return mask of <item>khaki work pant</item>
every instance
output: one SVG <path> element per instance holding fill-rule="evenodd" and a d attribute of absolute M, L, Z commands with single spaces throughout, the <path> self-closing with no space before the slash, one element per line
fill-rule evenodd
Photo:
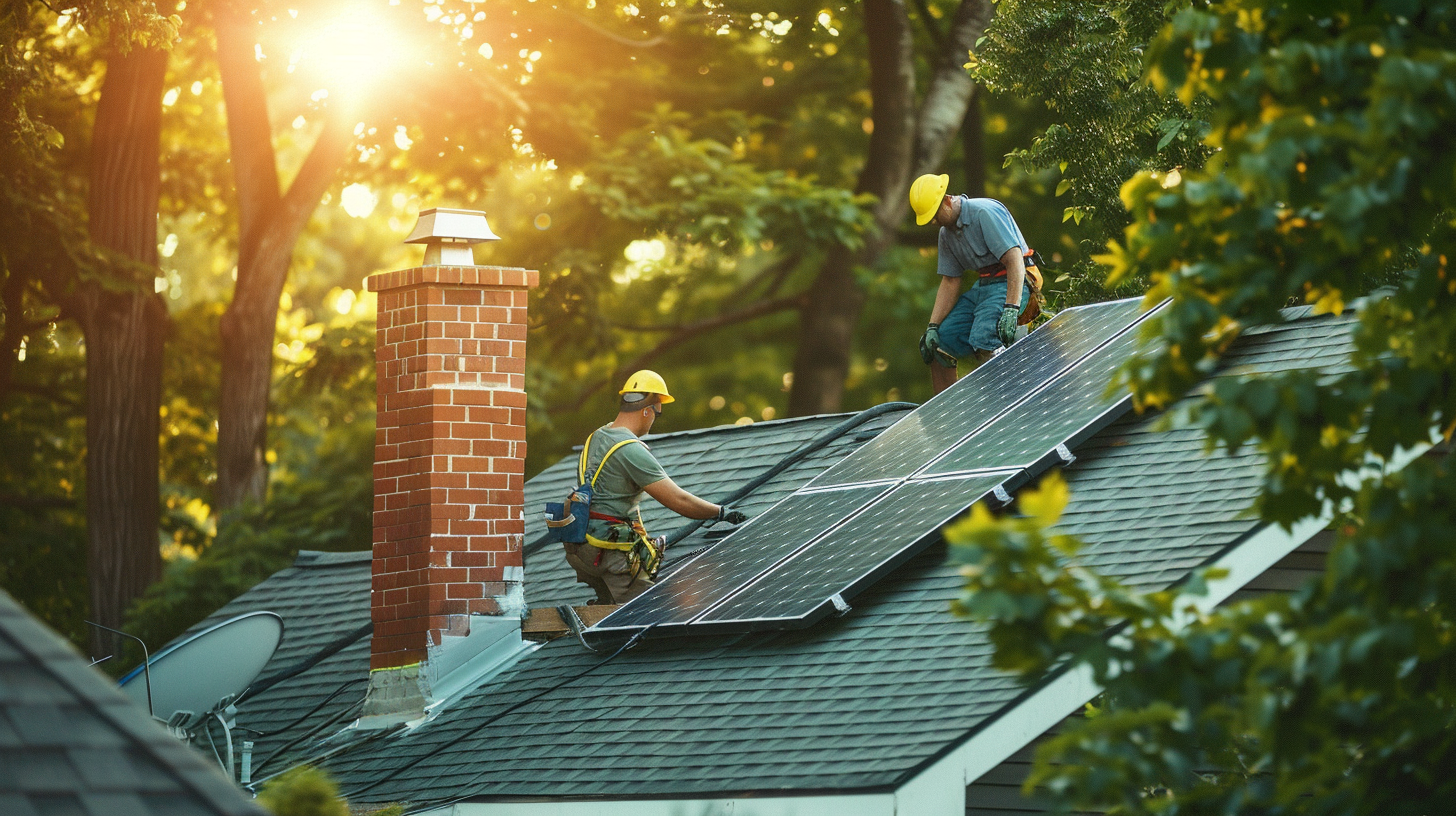
<path fill-rule="evenodd" d="M 596 592 L 595 604 L 624 604 L 646 591 L 654 584 L 646 575 L 640 574 L 634 576 L 627 552 L 599 547 L 584 543 L 563 543 L 566 560 L 577 573 L 577 581 L 590 587 Z"/>

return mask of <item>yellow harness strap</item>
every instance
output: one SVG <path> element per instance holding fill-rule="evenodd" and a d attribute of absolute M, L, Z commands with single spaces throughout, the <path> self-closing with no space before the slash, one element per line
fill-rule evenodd
<path fill-rule="evenodd" d="M 619 449 L 624 446 L 642 440 L 636 439 L 629 439 L 617 443 L 611 447 L 601 460 L 591 479 L 590 486 L 594 489 L 596 481 L 609 458 Z M 586 473 L 587 459 L 590 449 L 591 441 L 596 431 L 589 435 L 583 449 L 578 465 L 578 484 L 586 482 Z"/>
<path fill-rule="evenodd" d="M 587 543 L 603 549 L 612 549 L 624 551 L 630 551 L 634 545 L 633 541 L 619 542 L 610 542 L 602 540 L 588 534 Z M 620 448 L 633 442 L 641 442 L 637 439 L 629 439 L 617 443 L 608 450 L 592 476 L 590 485 L 593 489 L 608 459 Z M 587 459 L 595 432 L 589 435 L 579 459 L 578 468 L 578 483 L 586 482 Z"/>

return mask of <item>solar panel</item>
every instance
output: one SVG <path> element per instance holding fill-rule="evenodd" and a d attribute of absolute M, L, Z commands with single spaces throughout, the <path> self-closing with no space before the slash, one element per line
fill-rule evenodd
<path fill-rule="evenodd" d="M 600 622 L 593 630 L 636 629 L 655 624 L 664 626 L 684 624 L 765 572 L 891 487 L 881 484 L 825 492 L 793 494 L 674 572 L 671 576 Z"/>
<path fill-rule="evenodd" d="M 913 556 L 934 538 L 940 528 L 983 497 L 1011 474 L 1004 473 L 905 483 L 786 561 L 695 621 L 694 627 L 728 626 L 737 629 L 804 627 L 834 610 L 833 596 L 849 599 Z"/>
<path fill-rule="evenodd" d="M 1067 310 L 880 435 L 802 489 L 693 560 L 591 629 L 593 633 L 625 632 L 656 626 L 735 630 L 795 627 L 812 623 L 913 556 L 934 537 L 942 525 L 993 490 L 1002 498 L 1055 462 L 1059 445 L 1075 445 L 1118 417 L 1128 402 L 1106 392 L 1114 372 L 1137 348 L 1133 327 L 1144 318 L 1140 300 L 1125 300 Z"/>
<path fill-rule="evenodd" d="M 1132 354 L 1138 343 L 1136 332 L 1127 331 L 1089 355 L 1076 366 L 1007 414 L 963 441 L 923 471 L 932 475 L 983 469 L 1030 469 L 1045 457 L 1055 457 L 1053 451 L 1059 443 L 1071 446 L 1079 443 L 1122 414 L 1128 399 L 1125 395 L 1108 395 L 1108 387 L 1116 371 Z"/>
<path fill-rule="evenodd" d="M 906 477 L 992 419 L 1016 401 L 1067 369 L 1091 350 L 1136 320 L 1141 310 L 1141 300 L 1131 299 L 1067 309 L 932 399 L 816 478 L 811 486 L 847 484 Z"/>

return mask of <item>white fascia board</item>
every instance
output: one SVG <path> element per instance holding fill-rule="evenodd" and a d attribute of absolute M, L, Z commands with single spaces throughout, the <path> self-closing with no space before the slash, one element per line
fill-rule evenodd
<path fill-rule="evenodd" d="M 702 799 L 597 801 L 573 801 L 461 803 L 426 812 L 432 816 L 898 816 L 906 816 L 916 811 L 896 809 L 897 795 L 887 793 L 880 794 Z"/>

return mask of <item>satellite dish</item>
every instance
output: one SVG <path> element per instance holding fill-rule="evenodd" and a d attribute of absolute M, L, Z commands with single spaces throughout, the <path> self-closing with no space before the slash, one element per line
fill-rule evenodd
<path fill-rule="evenodd" d="M 270 660 L 280 643 L 283 632 L 283 619 L 271 612 L 252 612 L 233 617 L 177 643 L 153 656 L 144 666 L 137 667 L 120 680 L 121 691 L 142 707 L 148 704 L 147 673 L 150 677 L 151 710 L 155 718 L 172 721 L 180 711 L 199 716 L 229 704 L 248 687 Z"/>

